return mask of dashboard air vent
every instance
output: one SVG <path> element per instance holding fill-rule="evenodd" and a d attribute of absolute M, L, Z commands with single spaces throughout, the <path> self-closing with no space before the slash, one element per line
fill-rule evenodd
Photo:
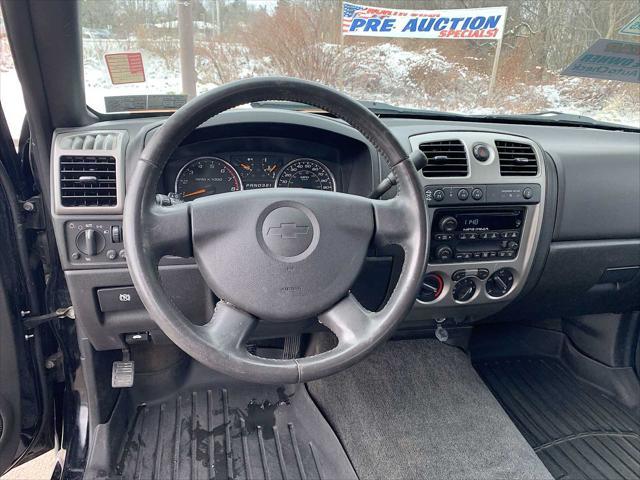
<path fill-rule="evenodd" d="M 425 177 L 465 177 L 468 173 L 468 162 L 465 148 L 462 142 L 458 140 L 448 140 L 446 141 L 438 141 L 423 143 L 419 145 L 419 149 L 425 154 L 428 160 L 427 166 L 422 169 L 422 172 Z"/>
<path fill-rule="evenodd" d="M 63 137 L 60 141 L 60 148 L 68 150 L 83 150 L 88 151 L 111 150 L 116 148 L 118 137 L 118 133 L 110 132 L 105 132 L 103 133 L 81 134 Z"/>
<path fill-rule="evenodd" d="M 531 145 L 527 144 L 496 140 L 495 143 L 498 153 L 500 168 L 500 172 L 502 176 L 535 176 L 538 172 L 538 167 L 535 153 Z"/>
<path fill-rule="evenodd" d="M 111 156 L 92 156 L 64 155 L 60 158 L 60 176 L 61 204 L 65 207 L 78 207 L 91 206 L 95 207 L 116 206 L 117 199 L 116 159 Z"/>

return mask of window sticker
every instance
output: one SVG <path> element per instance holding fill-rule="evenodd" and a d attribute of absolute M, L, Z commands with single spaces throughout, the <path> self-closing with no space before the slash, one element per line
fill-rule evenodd
<path fill-rule="evenodd" d="M 122 53 L 110 53 L 104 55 L 106 64 L 108 69 L 112 84 L 117 85 L 123 84 L 140 83 L 145 82 L 145 75 L 142 54 L 139 52 L 124 52 Z"/>

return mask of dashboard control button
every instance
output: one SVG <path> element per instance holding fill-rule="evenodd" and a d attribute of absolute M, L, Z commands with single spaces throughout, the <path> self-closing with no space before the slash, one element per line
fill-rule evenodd
<path fill-rule="evenodd" d="M 465 278 L 460 281 L 456 283 L 453 289 L 453 297 L 456 301 L 461 302 L 466 302 L 470 300 L 476 292 L 476 286 L 475 281 L 471 278 Z"/>
<path fill-rule="evenodd" d="M 513 240 L 509 241 L 507 246 L 508 246 L 509 249 L 516 250 L 519 246 L 518 242 L 517 242 Z"/>
<path fill-rule="evenodd" d="M 435 191 L 434 190 L 433 196 L 434 200 L 439 202 L 445 199 L 445 194 L 443 190 L 439 189 Z"/>
<path fill-rule="evenodd" d="M 431 302 L 437 299 L 442 293 L 444 286 L 444 282 L 441 276 L 437 274 L 433 273 L 429 273 L 423 277 L 421 287 L 418 295 L 418 299 L 423 302 Z"/>
<path fill-rule="evenodd" d="M 472 198 L 477 201 L 482 199 L 484 194 L 482 190 L 478 188 L 474 188 L 471 193 Z"/>
<path fill-rule="evenodd" d="M 94 256 L 100 253 L 105 247 L 105 239 L 102 233 L 91 228 L 87 228 L 79 232 L 76 238 L 76 246 L 81 253 L 88 256 Z"/>
<path fill-rule="evenodd" d="M 493 258 L 497 257 L 497 253 L 496 251 L 492 251 L 490 252 L 489 253 L 489 258 Z"/>
<path fill-rule="evenodd" d="M 485 162 L 490 159 L 491 152 L 489 148 L 486 144 L 475 144 L 472 149 L 473 154 L 476 159 L 481 162 Z"/>
<path fill-rule="evenodd" d="M 464 252 L 466 253 L 462 253 L 462 256 L 463 260 L 468 260 L 472 258 L 472 253 L 468 252 Z"/>
<path fill-rule="evenodd" d="M 484 280 L 489 276 L 489 271 L 486 269 L 478 269 L 477 276 L 479 279 Z M 492 252 L 487 252 L 490 253 L 494 253 Z"/>
<path fill-rule="evenodd" d="M 126 253 L 125 249 L 121 249 L 118 253 L 119 258 L 126 260 Z"/>
<path fill-rule="evenodd" d="M 507 294 L 513 286 L 514 277 L 511 271 L 507 269 L 500 269 L 492 274 L 486 283 L 486 290 L 488 295 L 498 298 Z"/>
<path fill-rule="evenodd" d="M 73 252 L 71 255 L 72 260 L 79 260 L 81 256 L 79 252 Z"/>
<path fill-rule="evenodd" d="M 451 232 L 456 230 L 458 223 L 456 218 L 451 216 L 446 216 L 441 219 L 439 223 L 439 227 L 441 231 L 447 232 Z"/>
<path fill-rule="evenodd" d="M 118 256 L 117 252 L 115 250 L 111 249 L 106 251 L 106 258 L 109 260 L 115 260 Z"/>
<path fill-rule="evenodd" d="M 462 279 L 466 276 L 466 271 L 464 270 L 458 270 L 454 272 L 451 278 L 452 278 L 452 280 L 456 282 Z"/>
<path fill-rule="evenodd" d="M 524 189 L 522 193 L 523 198 L 528 200 L 532 198 L 533 196 L 533 190 L 530 188 L 528 187 Z"/>
<path fill-rule="evenodd" d="M 467 189 L 463 188 L 461 188 L 460 190 L 459 188 L 457 195 L 458 199 L 462 201 L 466 201 L 469 197 L 469 192 Z"/>
<path fill-rule="evenodd" d="M 473 252 L 473 258 L 481 258 L 482 254 L 482 252 Z"/>
<path fill-rule="evenodd" d="M 442 241 L 452 240 L 454 238 L 453 234 L 435 234 L 434 237 L 435 240 Z"/>
<path fill-rule="evenodd" d="M 440 260 L 450 260 L 453 256 L 453 251 L 450 246 L 444 245 L 437 248 L 436 253 L 436 257 Z"/>

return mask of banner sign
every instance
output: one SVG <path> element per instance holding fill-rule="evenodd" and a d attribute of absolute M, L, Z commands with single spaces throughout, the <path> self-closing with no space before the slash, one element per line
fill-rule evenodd
<path fill-rule="evenodd" d="M 562 75 L 621 81 L 636 83 L 640 83 L 640 43 L 634 42 L 626 42 L 604 39 L 599 39 L 585 52 L 581 55 L 563 71 Z"/>
<path fill-rule="evenodd" d="M 507 7 L 498 7 L 471 9 L 430 10 L 415 10 L 393 9 L 360 5 L 343 2 L 342 29 L 343 35 L 352 36 L 395 37 L 441 39 L 501 39 L 504 32 Z"/>
<path fill-rule="evenodd" d="M 619 32 L 620 34 L 640 36 L 640 14 L 639 14 L 634 18 L 622 28 Z"/>

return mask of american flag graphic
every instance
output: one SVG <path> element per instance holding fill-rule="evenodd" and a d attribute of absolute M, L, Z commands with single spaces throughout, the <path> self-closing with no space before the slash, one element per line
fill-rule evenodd
<path fill-rule="evenodd" d="M 343 3 L 342 30 L 343 33 L 348 32 L 352 22 L 356 18 L 362 18 L 366 19 L 375 17 L 382 18 L 386 17 L 386 15 L 379 15 L 375 9 L 365 6 L 346 3 Z"/>

